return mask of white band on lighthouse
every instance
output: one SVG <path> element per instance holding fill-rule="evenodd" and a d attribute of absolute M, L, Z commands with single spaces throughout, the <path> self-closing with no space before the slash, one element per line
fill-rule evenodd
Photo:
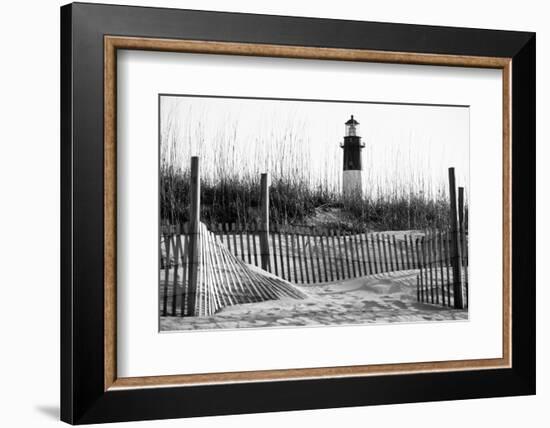
<path fill-rule="evenodd" d="M 351 198 L 358 198 L 362 196 L 363 187 L 362 184 L 362 170 L 343 170 L 343 191 L 345 196 Z"/>

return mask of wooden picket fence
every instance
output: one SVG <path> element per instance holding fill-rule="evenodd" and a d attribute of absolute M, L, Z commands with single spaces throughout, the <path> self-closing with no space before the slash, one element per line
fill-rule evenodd
<path fill-rule="evenodd" d="M 254 292 L 258 285 L 249 283 L 252 276 L 261 284 L 265 282 L 271 284 L 263 294 L 269 294 L 269 287 L 286 290 L 286 295 L 292 296 L 298 294 L 279 280 L 295 284 L 314 284 L 335 281 L 400 270 L 421 269 L 423 261 L 419 243 L 424 233 L 353 233 L 337 230 L 308 227 L 284 227 L 274 224 L 270 225 L 268 239 L 269 246 L 268 263 L 261 258 L 260 237 L 264 229 L 254 222 L 246 225 L 226 224 L 207 227 L 201 223 L 200 230 L 200 251 L 199 263 L 210 264 L 198 272 L 197 289 L 205 288 L 194 300 L 193 308 L 187 308 L 189 289 L 189 274 L 193 263 L 189 254 L 192 231 L 190 224 L 163 226 L 161 230 L 161 241 L 160 310 L 162 315 L 185 316 L 192 312 L 196 314 L 207 314 L 234 301 L 247 302 L 245 296 L 240 296 L 242 285 L 235 287 L 234 283 L 244 284 L 248 291 L 250 301 L 261 301 L 261 294 Z M 260 278 L 255 274 L 251 274 L 244 268 L 248 265 L 255 266 L 257 270 L 263 269 L 274 276 L 270 279 Z M 233 297 L 226 292 L 225 288 L 233 290 Z"/>
<path fill-rule="evenodd" d="M 455 307 L 455 281 L 463 284 L 462 291 L 462 307 L 466 308 L 468 304 L 468 239 L 467 232 L 463 229 L 460 233 L 459 241 L 461 250 L 459 254 L 460 277 L 455 278 L 452 266 L 452 255 L 451 248 L 452 240 L 450 231 L 442 232 L 428 231 L 426 235 L 417 241 L 417 253 L 420 257 L 419 272 L 416 285 L 417 299 L 420 302 L 450 307 Z"/>
<path fill-rule="evenodd" d="M 341 230 L 309 227 L 285 227 L 273 224 L 269 228 L 269 261 L 266 271 L 295 284 L 313 284 L 354 278 L 373 274 L 412 269 L 419 269 L 421 265 L 421 256 L 418 252 L 417 242 L 425 232 L 413 234 L 395 233 L 352 233 Z M 260 250 L 260 228 L 256 222 L 248 224 L 218 224 L 209 228 L 232 254 L 247 264 L 263 268 Z M 164 241 L 174 239 L 188 240 L 186 236 L 178 237 L 177 233 L 184 233 L 188 225 L 164 227 L 162 233 Z M 164 255 L 160 263 L 163 269 L 165 264 Z"/>
<path fill-rule="evenodd" d="M 419 270 L 417 281 L 417 298 L 419 302 L 455 307 L 454 297 L 451 243 L 451 232 L 431 230 L 409 233 L 352 233 L 340 230 L 306 227 L 288 227 L 272 224 L 269 228 L 269 262 L 266 271 L 283 280 L 296 284 L 315 284 L 350 279 L 375 274 L 405 270 Z M 161 233 L 161 313 L 166 314 L 184 314 L 173 296 L 179 288 L 183 290 L 189 267 L 188 247 L 190 239 L 189 224 L 163 226 Z M 219 224 L 207 228 L 211 235 L 217 237 L 218 246 L 210 244 L 210 248 L 222 247 L 243 264 L 263 268 L 260 250 L 260 236 L 262 228 L 254 222 L 249 224 Z M 463 228 L 460 237 L 464 308 L 468 303 L 468 254 L 467 231 Z M 176 273 L 181 272 L 180 278 Z"/>
<path fill-rule="evenodd" d="M 245 262 L 263 268 L 277 276 L 296 284 L 313 284 L 346 279 L 399 270 L 419 268 L 419 258 L 415 251 L 414 240 L 419 237 L 409 234 L 365 233 L 352 233 L 341 230 L 309 227 L 286 227 L 275 224 L 269 226 L 269 262 L 266 266 L 261 264 L 259 228 L 257 222 L 248 225 L 218 224 L 213 230 L 231 252 Z"/>
<path fill-rule="evenodd" d="M 450 229 L 444 233 L 427 233 L 421 240 L 419 244 L 420 248 L 418 252 L 421 256 L 420 272 L 417 278 L 417 301 L 461 309 L 467 308 L 469 296 L 468 289 L 468 210 L 465 204 L 464 187 L 459 187 L 457 197 L 454 168 L 450 167 L 449 172 L 449 184 L 450 208 L 449 217 Z"/>

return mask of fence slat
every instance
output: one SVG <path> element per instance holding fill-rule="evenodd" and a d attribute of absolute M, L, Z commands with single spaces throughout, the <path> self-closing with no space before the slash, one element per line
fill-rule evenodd
<path fill-rule="evenodd" d="M 408 270 L 413 269 L 415 268 L 414 263 L 412 257 L 414 250 L 414 249 L 410 244 L 409 246 L 410 242 L 409 239 L 411 235 L 404 234 L 404 239 L 405 254 L 406 262 L 406 266 Z"/>
<path fill-rule="evenodd" d="M 418 262 L 417 267 L 420 271 L 418 276 L 420 280 L 420 286 L 421 302 L 425 302 L 424 282 L 423 277 L 423 271 L 422 264 Z M 415 252 L 417 255 L 420 254 L 420 245 L 419 240 L 417 237 L 414 242 L 415 247 Z M 412 246 L 412 242 L 411 240 L 411 244 Z"/>
<path fill-rule="evenodd" d="M 437 243 L 437 233 L 433 229 L 431 237 L 432 260 L 434 275 L 434 287 L 435 291 L 434 291 L 436 298 L 436 304 L 440 303 L 439 289 L 438 268 Z"/>
<path fill-rule="evenodd" d="M 407 269 L 407 265 L 405 262 L 405 253 L 403 250 L 403 241 L 399 240 L 397 243 L 399 247 L 399 253 L 401 261 L 401 270 L 405 270 Z"/>
<path fill-rule="evenodd" d="M 300 252 L 300 256 L 301 264 L 303 261 L 304 272 L 305 270 L 306 283 L 310 284 L 310 278 L 308 266 L 308 259 L 306 249 L 307 245 L 306 244 L 306 238 L 304 234 L 301 234 L 301 245 L 302 247 Z"/>
<path fill-rule="evenodd" d="M 429 275 L 430 287 L 431 303 L 435 303 L 435 287 L 433 273 L 433 261 L 432 246 L 432 242 L 431 231 L 427 231 L 427 246 L 426 248 L 429 266 Z"/>
<path fill-rule="evenodd" d="M 230 287 L 227 274 L 226 273 L 226 264 L 221 261 L 221 256 L 220 247 L 218 244 L 216 235 L 212 234 L 210 237 L 212 250 L 212 255 L 215 265 L 214 271 L 217 275 L 217 280 L 220 285 L 221 297 L 224 301 L 226 306 L 234 304 L 233 297 L 230 291 Z"/>
<path fill-rule="evenodd" d="M 459 245 L 461 257 L 461 261 L 463 283 L 463 289 L 464 297 L 463 304 L 465 308 L 467 305 L 468 294 L 467 265 L 466 259 L 467 257 L 467 250 L 465 233 L 466 227 L 466 212 L 464 196 L 464 187 L 458 187 L 458 216 L 459 238 Z"/>
<path fill-rule="evenodd" d="M 239 236 L 240 246 L 241 256 L 241 260 L 244 262 L 246 262 L 244 247 L 244 242 L 243 231 L 244 227 L 241 223 L 240 227 Z"/>
<path fill-rule="evenodd" d="M 344 243 L 346 251 L 346 257 L 349 262 L 348 267 L 351 266 L 350 278 L 352 278 L 356 277 L 356 268 L 354 260 L 353 249 L 351 234 L 347 233 L 345 234 L 344 235 Z"/>
<path fill-rule="evenodd" d="M 443 306 L 450 306 L 446 303 L 445 294 L 445 289 L 444 284 L 445 286 L 444 267 L 444 257 L 442 239 L 442 234 L 440 230 L 437 235 L 437 239 L 436 240 L 438 249 L 439 257 L 440 276 L 441 280 L 441 298 Z"/>
<path fill-rule="evenodd" d="M 229 252 L 233 253 L 232 248 L 230 236 L 230 228 L 229 223 L 225 223 L 224 230 L 225 230 L 225 234 L 227 245 Z"/>
<path fill-rule="evenodd" d="M 168 296 L 168 286 L 169 282 L 170 262 L 170 236 L 168 233 L 164 235 L 165 256 L 165 260 L 164 266 L 165 274 L 163 292 L 163 305 L 162 312 L 163 316 L 167 316 Z"/>
<path fill-rule="evenodd" d="M 213 260 L 213 253 L 210 245 L 211 243 L 207 232 L 203 226 L 201 231 L 204 241 L 203 249 L 204 253 L 204 266 L 207 270 L 208 278 L 208 294 L 211 300 L 211 304 L 210 311 L 215 312 L 220 305 L 219 298 L 215 284 L 217 282 L 217 278 L 215 276 L 215 270 Z"/>
<path fill-rule="evenodd" d="M 294 233 L 296 257 L 297 274 L 296 281 L 302 283 L 304 282 L 303 277 L 302 265 L 301 261 L 300 252 L 300 247 L 299 245 L 300 237 L 298 233 L 296 233 L 295 235 Z"/>
<path fill-rule="evenodd" d="M 380 258 L 380 272 L 383 273 L 388 271 L 387 266 L 386 268 L 384 249 L 384 236 L 381 236 L 378 232 L 376 235 L 376 243 L 378 247 L 378 250 Z"/>
<path fill-rule="evenodd" d="M 329 245 L 325 246 L 325 242 L 326 234 L 325 230 L 323 229 L 321 234 L 319 238 L 320 238 L 320 243 L 322 256 L 324 275 L 324 281 L 327 282 L 329 281 L 327 266 L 327 257 L 330 258 L 330 254 L 327 254 L 329 250 L 328 246 Z"/>
<path fill-rule="evenodd" d="M 367 265 L 369 269 L 369 275 L 371 275 L 376 272 L 376 264 L 374 264 L 374 270 L 373 267 L 373 263 L 372 265 L 373 259 L 372 255 L 374 252 L 374 246 L 373 248 L 373 252 L 372 254 L 370 250 L 369 235 L 366 231 L 363 235 L 365 239 L 364 243 L 365 247 L 365 250 L 367 254 Z M 372 242 L 372 238 L 370 241 Z"/>
<path fill-rule="evenodd" d="M 391 241 L 390 235 L 385 234 L 384 241 L 385 243 L 387 240 L 387 251 L 389 263 L 389 271 L 391 272 L 395 271 L 393 256 Z M 386 247 L 385 250 L 386 252 Z"/>
<path fill-rule="evenodd" d="M 273 259 L 272 266 L 274 270 L 274 274 L 279 277 L 279 272 L 277 259 L 276 238 L 276 234 L 274 233 L 274 229 L 272 226 L 271 230 L 272 230 L 270 237 L 271 236 L 272 251 Z"/>
<path fill-rule="evenodd" d="M 429 279 L 428 257 L 427 250 L 427 243 L 425 235 L 422 240 L 423 267 L 424 267 L 425 276 L 426 292 L 426 301 L 431 303 L 432 297 L 431 287 L 432 285 Z"/>
<path fill-rule="evenodd" d="M 364 260 L 360 253 L 360 247 L 358 241 L 358 235 L 359 234 L 355 233 L 352 235 L 353 239 L 354 249 L 356 257 L 357 267 L 357 274 L 360 276 L 364 276 L 363 271 L 362 261 Z"/>
<path fill-rule="evenodd" d="M 428 240 L 426 250 L 428 253 L 428 262 L 430 266 L 430 294 L 432 299 L 432 303 L 435 303 L 436 296 L 435 295 L 435 288 L 433 273 L 433 265 L 432 242 L 432 236 L 431 231 L 428 231 L 427 240 Z"/>
<path fill-rule="evenodd" d="M 350 269 L 349 272 L 349 278 L 353 278 L 356 276 L 355 269 L 354 257 L 353 252 L 353 248 L 351 244 L 351 236 L 348 232 L 344 232 L 343 237 L 344 242 L 344 246 L 346 253 L 346 260 L 348 261 L 348 265 Z"/>
<path fill-rule="evenodd" d="M 251 241 L 250 225 L 247 225 L 246 232 L 246 240 L 247 246 L 246 244 L 247 250 L 247 258 L 248 264 L 252 264 L 252 252 Z"/>
<path fill-rule="evenodd" d="M 314 257 L 315 251 L 311 243 L 311 230 L 310 230 L 307 236 L 307 244 L 309 248 L 310 261 L 311 269 L 311 278 L 313 283 L 317 283 L 317 278 L 316 271 L 314 264 Z M 316 261 L 317 259 L 317 264 L 319 268 L 317 272 L 320 272 L 319 259 L 317 254 Z M 315 237 L 313 237 L 313 241 L 315 242 Z"/>
<path fill-rule="evenodd" d="M 445 256 L 446 264 L 447 289 L 447 297 L 449 304 L 450 307 L 451 303 L 451 283 L 450 260 L 450 238 L 448 230 L 445 234 L 444 245 Z M 454 297 L 453 299 L 453 306 L 454 304 Z"/>
<path fill-rule="evenodd" d="M 331 264 L 336 273 L 336 280 L 340 280 L 340 275 L 338 263 L 338 249 L 336 243 L 335 234 L 334 230 L 329 230 L 329 234 L 331 239 L 331 246 L 334 258 L 334 260 Z"/>
<path fill-rule="evenodd" d="M 365 275 L 369 275 L 369 272 L 367 259 L 364 246 L 363 243 L 364 233 L 360 233 L 358 234 L 359 246 L 361 253 L 363 268 L 362 268 L 364 276 Z"/>
<path fill-rule="evenodd" d="M 422 239 L 422 254 L 424 267 L 426 290 L 426 301 L 432 304 L 432 283 L 430 280 L 430 275 L 428 267 L 428 247 L 427 249 L 428 244 L 426 240 L 426 235 Z"/>
<path fill-rule="evenodd" d="M 303 247 L 304 245 L 303 235 L 301 234 L 299 230 L 298 229 L 298 233 L 296 236 L 296 247 L 298 250 L 298 260 L 300 267 L 300 281 L 302 281 L 302 285 L 306 283 L 306 275 L 307 269 L 304 270 L 304 256 L 305 256 Z"/>
<path fill-rule="evenodd" d="M 256 238 L 258 229 L 256 220 L 255 222 L 254 220 L 252 227 L 253 227 L 252 239 L 253 245 L 253 251 L 254 265 L 258 267 L 261 267 L 258 257 L 257 240 Z"/>
<path fill-rule="evenodd" d="M 318 270 L 318 278 L 319 282 L 327 282 L 326 275 L 323 280 L 323 274 L 324 266 L 323 257 L 323 252 L 324 254 L 322 243 L 322 233 L 317 235 L 313 235 L 312 240 L 313 238 L 314 244 L 314 249 L 316 257 Z"/>
<path fill-rule="evenodd" d="M 306 275 L 309 283 L 314 282 L 313 277 L 314 266 L 309 238 L 309 234 L 307 229 L 305 229 L 303 237 L 304 247 L 304 257 L 306 269 L 306 272 L 309 272 L 309 275 Z"/>
<path fill-rule="evenodd" d="M 236 223 L 231 223 L 231 229 L 233 242 L 234 254 L 237 258 L 240 258 L 238 247 L 237 236 L 238 230 L 237 232 L 237 227 Z"/>
<path fill-rule="evenodd" d="M 349 235 L 346 231 L 343 234 L 344 251 L 345 251 L 347 267 L 348 267 L 348 278 L 352 278 L 355 277 L 355 266 L 354 266 L 352 249 L 350 246 Z"/>
<path fill-rule="evenodd" d="M 185 309 L 187 306 L 186 300 L 187 292 L 187 287 L 189 259 L 189 250 L 188 252 L 189 244 L 188 231 L 187 224 L 184 224 L 182 229 L 183 235 L 183 239 L 182 264 L 182 286 L 181 307 L 181 311 L 180 315 L 185 317 L 186 313 Z"/>
<path fill-rule="evenodd" d="M 224 243 L 224 240 L 223 227 L 222 223 L 218 223 L 217 230 L 221 242 Z"/>
<path fill-rule="evenodd" d="M 336 235 L 338 244 L 339 260 L 340 258 L 341 267 L 342 279 L 347 279 L 349 276 L 349 266 L 347 265 L 348 261 L 346 255 L 345 246 L 344 246 L 342 237 L 341 233 L 339 229 L 336 229 Z M 346 269 L 347 266 L 347 271 Z"/>
<path fill-rule="evenodd" d="M 384 234 L 382 234 L 382 242 L 384 254 L 385 272 L 390 272 L 390 261 L 388 255 L 386 240 L 386 235 Z"/>
<path fill-rule="evenodd" d="M 330 271 L 333 276 L 333 280 L 339 280 L 340 277 L 338 268 L 337 259 L 337 250 L 334 235 L 332 229 L 327 229 L 327 245 L 329 249 L 329 267 Z"/>
<path fill-rule="evenodd" d="M 376 274 L 378 273 L 378 269 L 376 261 L 376 254 L 374 242 L 373 234 L 365 233 L 366 242 L 366 246 L 367 256 L 369 260 L 369 266 L 370 274 Z M 372 252 L 371 250 L 372 247 Z"/>
<path fill-rule="evenodd" d="M 281 233 L 280 229 L 278 229 L 277 238 L 279 250 L 279 258 L 281 273 L 281 277 L 284 279 L 289 280 L 287 270 L 285 270 L 284 263 L 284 255 L 285 251 L 288 255 L 288 248 L 283 252 Z M 276 253 L 275 256 L 276 258 Z"/>
<path fill-rule="evenodd" d="M 333 238 L 335 243 L 335 247 L 334 245 L 336 259 L 335 259 L 337 267 L 337 271 L 340 277 L 339 279 L 345 279 L 344 261 L 342 255 L 340 238 L 337 230 L 333 230 Z"/>
<path fill-rule="evenodd" d="M 336 229 L 336 235 L 338 247 L 339 260 L 341 265 L 341 269 L 342 279 L 344 279 L 348 278 L 348 274 L 346 262 L 347 262 L 345 255 L 345 250 L 343 247 L 343 241 L 342 239 L 340 230 Z"/>
<path fill-rule="evenodd" d="M 179 252 L 181 245 L 181 241 L 180 243 L 181 236 L 179 232 L 179 227 L 176 227 L 174 238 L 174 266 L 173 271 L 174 269 L 172 292 L 172 301 L 171 310 L 172 316 L 176 316 L 177 305 L 178 285 L 179 256 Z"/>
<path fill-rule="evenodd" d="M 416 264 L 417 266 L 421 263 L 420 258 L 420 254 L 417 249 L 417 250 L 414 254 L 415 259 L 416 257 Z M 411 238 L 411 245 L 412 243 L 412 236 Z"/>
<path fill-rule="evenodd" d="M 286 262 L 287 270 L 286 268 L 287 276 L 287 280 L 292 282 L 292 275 L 291 260 L 292 254 L 291 256 L 292 248 L 292 244 L 289 244 L 289 234 L 285 232 L 285 238 L 286 258 Z"/>
<path fill-rule="evenodd" d="M 398 257 L 398 246 L 397 246 L 395 234 L 393 234 L 392 237 L 392 242 L 394 251 L 395 269 L 396 271 L 400 270 L 399 262 Z"/>
<path fill-rule="evenodd" d="M 469 303 L 469 299 L 468 268 L 468 251 L 467 234 L 464 228 L 462 231 L 462 256 L 463 272 L 465 299 L 464 303 L 467 307 Z"/>
<path fill-rule="evenodd" d="M 357 252 L 356 249 L 355 240 L 355 236 L 353 232 L 351 232 L 348 237 L 348 244 L 351 256 L 352 267 L 353 273 L 353 277 L 361 276 L 360 275 L 359 262 L 359 257 Z"/>
<path fill-rule="evenodd" d="M 312 235 L 312 238 L 314 245 L 312 248 L 317 262 L 317 272 L 318 282 L 324 282 L 322 279 L 322 275 L 321 258 L 319 255 L 321 244 L 317 244 L 317 239 L 321 240 L 322 236 L 323 235 Z"/>
<path fill-rule="evenodd" d="M 403 241 L 404 251 L 404 256 L 405 262 L 404 260 L 404 265 L 407 270 L 409 270 L 411 269 L 410 258 L 409 249 L 408 247 L 407 236 L 405 233 Z"/>
<path fill-rule="evenodd" d="M 269 236 L 269 174 L 265 173 L 261 173 L 260 194 L 260 208 L 261 218 L 258 229 L 259 244 L 260 248 L 261 268 L 266 271 L 271 272 L 270 259 Z"/>
<path fill-rule="evenodd" d="M 379 234 L 377 233 L 376 235 L 372 235 L 373 253 L 374 261 L 376 268 L 376 273 L 382 273 L 383 271 L 382 259 L 381 246 Z"/>
<path fill-rule="evenodd" d="M 293 232 L 291 236 L 292 239 L 293 253 L 294 260 L 293 261 L 295 269 L 295 282 L 297 283 L 302 282 L 301 279 L 300 270 L 299 255 L 298 244 L 299 238 L 297 234 Z"/>

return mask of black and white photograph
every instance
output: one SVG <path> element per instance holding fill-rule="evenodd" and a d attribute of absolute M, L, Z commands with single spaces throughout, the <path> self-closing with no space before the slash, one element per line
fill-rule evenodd
<path fill-rule="evenodd" d="M 159 94 L 159 303 L 160 331 L 354 325 L 359 324 L 468 321 L 469 282 L 468 272 L 469 106 L 457 105 L 437 105 L 335 100 L 274 99 L 176 94 Z"/>

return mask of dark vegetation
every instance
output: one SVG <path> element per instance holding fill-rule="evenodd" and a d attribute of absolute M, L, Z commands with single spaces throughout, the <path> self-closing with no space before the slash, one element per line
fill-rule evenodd
<path fill-rule="evenodd" d="M 449 205 L 445 190 L 441 189 L 434 196 L 420 190 L 413 191 L 397 187 L 385 192 L 378 192 L 382 196 L 351 200 L 344 200 L 341 194 L 325 190 L 321 185 L 312 189 L 305 183 L 298 180 L 274 179 L 270 187 L 270 220 L 274 223 L 293 226 L 304 225 L 324 227 L 337 227 L 348 230 L 403 230 L 447 227 Z M 223 177 L 215 183 L 201 181 L 201 220 L 208 225 L 224 223 L 247 224 L 259 220 L 259 178 L 241 178 Z M 172 224 L 180 224 L 188 221 L 189 188 L 189 173 L 164 168 L 161 172 L 161 189 L 160 206 L 162 222 Z"/>

